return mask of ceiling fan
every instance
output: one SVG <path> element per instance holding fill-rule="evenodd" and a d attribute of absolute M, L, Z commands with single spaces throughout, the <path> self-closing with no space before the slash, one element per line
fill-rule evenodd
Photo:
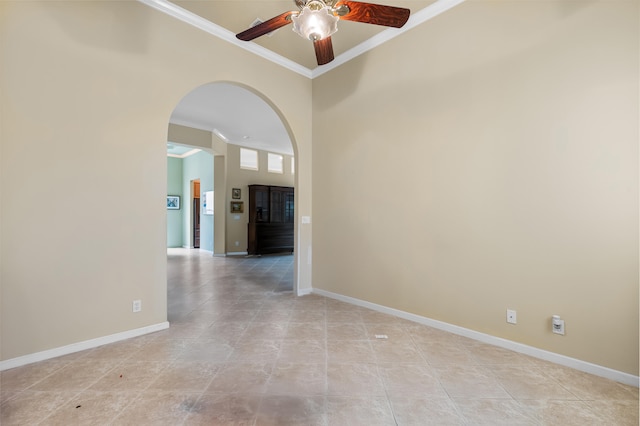
<path fill-rule="evenodd" d="M 331 35 L 337 31 L 337 23 L 339 19 L 398 28 L 402 27 L 407 21 L 410 13 L 409 9 L 348 0 L 294 0 L 300 11 L 288 11 L 237 34 L 237 38 L 244 41 L 250 41 L 293 22 L 293 31 L 306 39 L 313 41 L 318 65 L 323 65 L 331 62 L 334 58 Z"/>

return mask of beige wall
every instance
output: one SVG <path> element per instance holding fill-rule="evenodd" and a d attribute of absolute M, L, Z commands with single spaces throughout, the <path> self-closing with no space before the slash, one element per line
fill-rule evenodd
<path fill-rule="evenodd" d="M 279 110 L 299 154 L 298 188 L 309 196 L 298 197 L 298 212 L 310 216 L 311 81 L 136 2 L 0 2 L 0 78 L 1 146 L 0 183 L 2 202 L 0 213 L 0 255 L 2 354 L 4 360 L 166 321 L 166 147 L 168 118 L 180 99 L 195 87 L 213 81 L 232 81 L 253 88 Z M 298 270 L 302 288 L 310 288 L 310 269 L 305 263 Z M 132 299 L 142 299 L 143 312 L 134 315 L 131 311 Z M 310 231 L 299 238 L 305 253 L 310 244 Z"/>
<path fill-rule="evenodd" d="M 391 307 L 633 374 L 638 375 L 638 97 L 639 89 L 638 2 L 551 1 L 547 2 L 467 2 L 319 78 L 313 82 L 313 216 L 314 220 L 313 285 L 317 288 Z M 557 313 L 567 321 L 564 338 L 550 332 L 550 318 Z M 505 323 L 505 309 L 517 309 L 518 325 Z"/>

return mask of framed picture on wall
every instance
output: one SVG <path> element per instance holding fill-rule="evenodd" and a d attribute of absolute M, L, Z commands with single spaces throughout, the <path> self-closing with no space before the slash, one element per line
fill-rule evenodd
<path fill-rule="evenodd" d="M 180 196 L 176 196 L 171 195 L 167 196 L 167 209 L 170 210 L 176 210 L 180 209 Z"/>
<path fill-rule="evenodd" d="M 239 188 L 233 188 L 232 191 L 232 199 L 241 199 L 241 189 Z"/>
<path fill-rule="evenodd" d="M 230 209 L 231 213 L 243 213 L 244 209 L 243 204 L 243 202 L 233 202 L 232 200 L 231 204 L 231 208 Z"/>

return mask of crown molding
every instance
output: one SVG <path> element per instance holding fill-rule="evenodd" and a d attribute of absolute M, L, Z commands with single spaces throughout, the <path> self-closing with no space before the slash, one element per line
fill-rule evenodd
<path fill-rule="evenodd" d="M 137 0 L 140 2 L 159 11 L 250 52 L 292 71 L 311 79 L 317 77 L 394 38 L 460 4 L 466 0 L 438 0 L 420 11 L 412 13 L 407 23 L 401 29 L 389 28 L 381 32 L 362 43 L 335 57 L 334 61 L 312 70 L 259 45 L 238 40 L 232 32 L 185 9 L 167 0 Z"/>
<path fill-rule="evenodd" d="M 166 0 L 138 0 L 138 1 L 159 11 L 219 38 L 241 48 L 306 77 L 311 78 L 311 70 L 272 51 L 254 43 L 249 43 L 238 40 L 232 32 Z"/>
<path fill-rule="evenodd" d="M 406 24 L 401 28 L 389 28 L 381 32 L 339 55 L 333 61 L 326 65 L 320 66 L 312 71 L 312 79 L 321 75 L 394 38 L 456 6 L 464 2 L 466 0 L 437 0 L 437 1 L 417 12 L 412 14 Z"/>

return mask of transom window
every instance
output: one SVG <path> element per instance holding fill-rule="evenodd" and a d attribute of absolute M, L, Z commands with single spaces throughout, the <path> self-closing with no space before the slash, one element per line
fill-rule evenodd
<path fill-rule="evenodd" d="M 283 156 L 278 154 L 268 153 L 268 172 L 275 173 L 283 173 Z"/>
<path fill-rule="evenodd" d="M 259 169 L 258 164 L 258 152 L 254 150 L 244 148 L 240 148 L 240 166 L 242 169 L 257 170 Z"/>

